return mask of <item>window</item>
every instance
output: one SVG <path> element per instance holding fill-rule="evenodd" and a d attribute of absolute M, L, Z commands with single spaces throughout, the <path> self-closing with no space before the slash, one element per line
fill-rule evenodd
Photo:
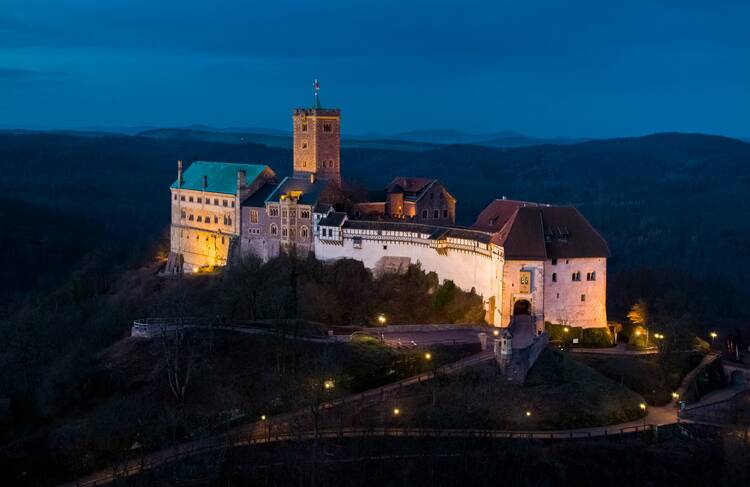
<path fill-rule="evenodd" d="M 387 245 L 383 245 L 383 250 L 387 250 L 388 246 L 387 248 Z"/>
<path fill-rule="evenodd" d="M 186 213 L 183 209 L 181 212 L 181 218 L 184 219 L 186 218 Z"/>
<path fill-rule="evenodd" d="M 301 131 L 303 132 L 307 132 L 308 128 L 306 121 L 301 124 Z"/>
<path fill-rule="evenodd" d="M 194 217 L 191 213 L 188 218 L 189 221 L 193 221 L 194 219 Z"/>
<path fill-rule="evenodd" d="M 200 197 L 197 198 L 197 203 L 202 203 L 202 198 Z"/>
<path fill-rule="evenodd" d="M 442 211 L 443 215 L 443 218 L 448 218 L 448 211 L 447 209 L 443 209 Z"/>
<path fill-rule="evenodd" d="M 308 236 L 308 228 L 306 227 L 302 227 L 300 230 L 300 235 L 302 240 L 307 240 Z"/>
<path fill-rule="evenodd" d="M 438 219 L 439 219 L 440 215 L 440 211 L 438 209 L 434 209 L 436 210 L 433 210 L 433 218 Z"/>
<path fill-rule="evenodd" d="M 296 217 L 296 209 L 289 209 L 289 217 L 292 218 Z"/>
<path fill-rule="evenodd" d="M 282 218 L 287 218 L 287 211 L 286 209 L 282 209 Z"/>
<path fill-rule="evenodd" d="M 556 273 L 552 273 L 552 282 L 557 282 L 557 275 Z"/>
<path fill-rule="evenodd" d="M 232 225 L 232 221 L 231 217 L 227 217 L 228 225 L 232 226 L 230 225 Z"/>
<path fill-rule="evenodd" d="M 578 271 L 572 274 L 572 281 L 580 281 L 581 279 L 581 275 L 580 271 Z"/>
<path fill-rule="evenodd" d="M 519 275 L 519 282 L 520 284 L 519 288 L 519 292 L 524 293 L 530 293 L 531 291 L 530 283 L 531 277 L 531 271 L 521 271 Z"/>
<path fill-rule="evenodd" d="M 586 298 L 586 295 L 585 294 L 581 294 L 580 299 L 581 302 L 585 302 Z"/>
<path fill-rule="evenodd" d="M 426 210 L 422 210 L 422 217 L 423 219 L 427 219 L 428 217 L 428 211 Z"/>
<path fill-rule="evenodd" d="M 218 216 L 214 216 L 214 223 L 217 224 L 218 224 Z"/>
<path fill-rule="evenodd" d="M 323 131 L 326 132 L 330 132 L 332 131 L 332 127 L 331 123 L 324 123 L 323 127 Z"/>
<path fill-rule="evenodd" d="M 430 193 L 430 199 L 433 200 L 434 198 L 434 193 Z"/>
<path fill-rule="evenodd" d="M 250 222 L 254 224 L 257 224 L 258 222 L 258 211 L 256 210 L 251 210 L 250 213 Z"/>
<path fill-rule="evenodd" d="M 288 232 L 287 228 L 283 227 L 285 228 L 282 228 L 282 237 L 286 238 L 288 236 Z"/>
<path fill-rule="evenodd" d="M 177 200 L 177 195 L 176 192 L 173 196 L 173 200 L 177 201 L 175 200 Z"/>
<path fill-rule="evenodd" d="M 189 202 L 193 202 L 194 200 L 193 196 L 189 196 Z"/>
<path fill-rule="evenodd" d="M 214 201 L 214 205 L 218 206 L 219 205 L 219 201 L 218 198 L 215 198 Z"/>
<path fill-rule="evenodd" d="M 289 236 L 290 240 L 295 240 L 296 234 L 296 229 L 292 227 L 292 228 L 289 229 Z"/>
<path fill-rule="evenodd" d="M 276 225 L 275 224 L 271 224 L 270 229 L 270 233 L 271 235 L 276 236 L 278 233 L 278 229 Z"/>
<path fill-rule="evenodd" d="M 555 266 L 553 265 L 557 265 L 557 259 L 553 259 L 552 258 L 551 265 Z"/>
<path fill-rule="evenodd" d="M 279 213 L 279 211 L 278 207 L 274 206 L 270 207 L 269 208 L 269 215 L 272 217 L 278 217 Z"/>
<path fill-rule="evenodd" d="M 308 210 L 301 210 L 300 213 L 300 217 L 305 219 L 309 219 L 310 217 L 310 211 Z"/>
<path fill-rule="evenodd" d="M 231 201 L 231 207 L 234 208 L 235 208 L 235 201 Z"/>
<path fill-rule="evenodd" d="M 202 222 L 202 216 L 198 215 L 196 219 L 198 223 L 199 222 Z"/>
<path fill-rule="evenodd" d="M 362 248 L 362 238 L 360 237 L 353 237 L 353 248 L 360 249 Z"/>
<path fill-rule="evenodd" d="M 180 200 L 184 202 L 185 201 L 185 197 L 186 196 L 182 195 L 180 196 Z"/>
<path fill-rule="evenodd" d="M 302 149 L 306 149 L 308 148 L 308 144 L 307 141 L 303 141 L 302 144 Z"/>
<path fill-rule="evenodd" d="M 221 243 L 224 244 L 225 242 L 225 238 L 223 235 L 221 238 Z"/>
<path fill-rule="evenodd" d="M 228 207 L 228 202 L 227 200 L 223 200 L 223 205 L 224 207 Z"/>
<path fill-rule="evenodd" d="M 594 281 L 596 280 L 596 276 L 595 272 L 589 272 L 591 273 L 587 273 L 587 280 L 590 281 Z"/>
<path fill-rule="evenodd" d="M 558 292 L 556 295 L 556 299 L 559 299 L 560 298 L 560 294 Z"/>

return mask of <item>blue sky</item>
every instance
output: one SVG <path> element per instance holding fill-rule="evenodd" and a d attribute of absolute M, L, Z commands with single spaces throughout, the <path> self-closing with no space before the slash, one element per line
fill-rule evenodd
<path fill-rule="evenodd" d="M 0 126 L 178 126 L 197 123 L 219 126 L 259 126 L 288 129 L 291 108 L 311 103 L 313 78 L 320 78 L 322 102 L 342 108 L 345 133 L 391 133 L 422 128 L 452 128 L 472 132 L 511 130 L 538 136 L 594 136 L 636 135 L 660 131 L 696 131 L 750 137 L 750 2 L 744 0 L 525 1 L 452 2 L 331 0 L 321 4 L 313 1 L 67 0 L 0 0 Z"/>

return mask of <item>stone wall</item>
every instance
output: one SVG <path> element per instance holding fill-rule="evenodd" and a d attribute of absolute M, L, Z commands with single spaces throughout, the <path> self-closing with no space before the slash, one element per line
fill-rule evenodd
<path fill-rule="evenodd" d="M 487 321 L 499 326 L 502 322 L 502 316 L 499 308 L 492 308 L 492 303 L 500 302 L 504 259 L 500 251 L 491 246 L 473 249 L 468 245 L 463 248 L 447 248 L 439 250 L 432 245 L 436 242 L 426 238 L 422 239 L 391 235 L 387 232 L 367 238 L 362 236 L 358 249 L 353 244 L 353 235 L 345 229 L 342 237 L 335 228 L 336 234 L 328 240 L 315 239 L 315 256 L 322 260 L 349 258 L 361 261 L 367 268 L 375 270 L 383 267 L 385 261 L 396 259 L 402 266 L 404 262 L 419 263 L 426 272 L 436 272 L 441 280 L 452 280 L 459 288 L 468 291 L 474 288 L 477 294 L 482 296 L 488 313 Z"/>
<path fill-rule="evenodd" d="M 551 260 L 547 260 L 544 264 L 544 286 L 546 290 L 544 297 L 544 312 L 545 320 L 552 323 L 567 324 L 586 328 L 607 326 L 606 303 L 606 258 L 580 258 L 578 259 L 558 259 L 554 266 Z M 572 277 L 574 273 L 580 273 L 580 280 L 574 281 Z M 593 279 L 589 276 L 594 273 Z"/>

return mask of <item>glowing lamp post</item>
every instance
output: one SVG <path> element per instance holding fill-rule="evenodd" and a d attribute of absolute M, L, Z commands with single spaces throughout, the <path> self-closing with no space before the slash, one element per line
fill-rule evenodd
<path fill-rule="evenodd" d="M 431 353 L 428 352 L 424 354 L 424 356 L 425 360 L 429 361 L 433 358 L 432 357 Z"/>
<path fill-rule="evenodd" d="M 401 414 L 401 410 L 398 408 L 394 408 L 392 411 L 393 416 L 399 416 Z"/>
<path fill-rule="evenodd" d="M 378 324 L 381 326 L 385 326 L 387 320 L 385 315 L 383 314 L 379 314 L 377 318 Z"/>
<path fill-rule="evenodd" d="M 324 381 L 324 389 L 327 390 L 332 390 L 334 387 L 334 382 L 332 379 L 328 379 Z"/>
<path fill-rule="evenodd" d="M 714 344 L 714 340 L 718 337 L 718 334 L 716 332 L 712 331 L 711 333 L 710 331 L 711 344 L 712 348 Z"/>

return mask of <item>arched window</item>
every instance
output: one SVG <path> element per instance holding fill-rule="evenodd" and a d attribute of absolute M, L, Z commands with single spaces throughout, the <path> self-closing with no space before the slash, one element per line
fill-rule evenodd
<path fill-rule="evenodd" d="M 271 224 L 270 229 L 270 234 L 274 236 L 278 235 L 278 229 L 276 225 L 277 224 Z"/>
<path fill-rule="evenodd" d="M 303 226 L 300 230 L 300 235 L 302 240 L 307 240 L 308 238 L 308 228 L 305 226 Z"/>
<path fill-rule="evenodd" d="M 557 275 L 556 273 L 552 273 L 552 282 L 557 282 Z"/>

